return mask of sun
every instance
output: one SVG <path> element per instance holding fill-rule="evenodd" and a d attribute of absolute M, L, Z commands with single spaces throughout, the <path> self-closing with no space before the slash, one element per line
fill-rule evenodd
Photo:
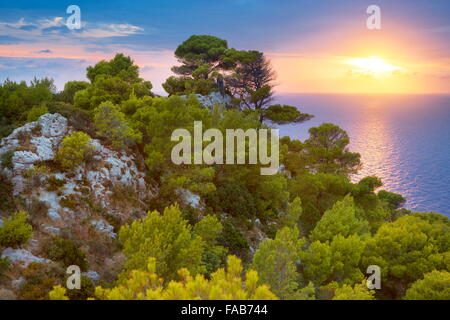
<path fill-rule="evenodd" d="M 401 67 L 388 62 L 384 59 L 380 57 L 374 56 L 364 58 L 351 58 L 346 60 L 345 63 L 355 68 L 350 71 L 357 73 L 360 73 L 377 77 L 386 76 L 390 75 L 395 72 L 404 69 Z"/>

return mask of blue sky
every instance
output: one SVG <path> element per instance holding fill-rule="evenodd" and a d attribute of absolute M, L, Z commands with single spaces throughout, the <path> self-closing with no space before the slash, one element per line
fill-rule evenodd
<path fill-rule="evenodd" d="M 266 52 L 274 61 L 284 91 L 296 91 L 296 85 L 305 87 L 307 79 L 314 81 L 303 74 L 296 81 L 296 76 L 285 71 L 290 62 L 285 57 L 296 56 L 295 64 L 300 65 L 319 63 L 317 59 L 327 59 L 327 63 L 338 57 L 352 55 L 343 48 L 350 47 L 359 53 L 363 46 L 374 48 L 384 42 L 399 63 L 404 62 L 416 66 L 409 74 L 425 74 L 442 79 L 450 75 L 449 63 L 450 51 L 450 0 L 401 0 L 393 1 L 381 0 L 303 1 L 283 0 L 173 1 L 169 0 L 125 1 L 19 1 L 2 1 L 0 8 L 0 79 L 28 80 L 35 76 L 49 76 L 54 78 L 60 89 L 67 80 L 84 78 L 85 67 L 105 58 L 109 58 L 116 52 L 124 52 L 131 55 L 141 67 L 143 76 L 154 83 L 157 91 L 161 91 L 160 84 L 170 73 L 170 66 L 176 63 L 172 53 L 178 44 L 193 34 L 211 34 L 228 40 L 230 46 L 240 49 L 256 49 Z M 382 10 L 383 31 L 376 33 L 367 31 L 365 27 L 366 9 L 369 4 L 378 4 Z M 64 23 L 67 18 L 66 9 L 71 3 L 81 7 L 82 30 L 76 32 L 68 30 Z M 414 63 L 429 60 L 435 62 L 433 66 Z M 345 44 L 351 39 L 359 39 L 357 43 Z M 395 57 L 392 52 L 400 51 L 403 55 Z M 337 87 L 335 82 L 329 82 L 329 88 Z M 309 91 L 321 91 L 313 85 Z M 414 48 L 413 56 L 410 48 Z"/>

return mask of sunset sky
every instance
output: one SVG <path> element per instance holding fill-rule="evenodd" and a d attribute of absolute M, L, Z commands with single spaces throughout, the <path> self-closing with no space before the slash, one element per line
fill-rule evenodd
<path fill-rule="evenodd" d="M 48 76 L 54 78 L 59 90 L 67 80 L 85 80 L 85 67 L 103 59 L 109 59 L 117 52 L 122 52 L 132 57 L 141 68 L 142 77 L 153 82 L 156 92 L 162 93 L 161 83 L 171 74 L 170 67 L 177 63 L 172 53 L 179 44 L 193 34 L 210 34 L 226 39 L 231 47 L 264 51 L 271 60 L 278 75 L 278 92 L 339 93 L 450 93 L 450 0 L 383 0 L 301 1 L 277 0 L 177 1 L 169 0 L 135 1 L 6 1 L 2 0 L 0 6 L 0 80 L 29 80 L 35 76 L 40 77 Z M 368 30 L 366 26 L 366 9 L 371 3 L 381 7 L 381 30 Z M 65 8 L 76 3 L 81 9 L 82 30 L 69 30 L 65 23 L 68 16 Z"/>

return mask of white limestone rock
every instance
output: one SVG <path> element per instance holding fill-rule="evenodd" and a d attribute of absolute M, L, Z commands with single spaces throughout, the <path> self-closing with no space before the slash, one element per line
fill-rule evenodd
<path fill-rule="evenodd" d="M 41 128 L 41 134 L 46 137 L 61 137 L 65 135 L 67 131 L 68 127 L 68 122 L 66 118 L 57 113 L 53 114 L 45 114 L 40 117 L 38 121 L 37 121 Z"/>
<path fill-rule="evenodd" d="M 207 95 L 195 94 L 196 97 L 201 104 L 205 107 L 211 109 L 218 105 L 226 106 L 231 104 L 231 97 L 228 95 L 223 95 L 219 92 L 211 92 L 211 93 Z M 180 96 L 186 98 L 189 96 L 183 95 L 185 96 Z"/>
<path fill-rule="evenodd" d="M 95 221 L 91 221 L 91 225 L 95 227 L 98 231 L 105 233 L 110 237 L 114 239 L 118 236 L 117 235 L 114 231 L 114 228 L 103 220 L 97 220 Z"/>
<path fill-rule="evenodd" d="M 88 270 L 87 272 L 83 272 L 82 275 L 94 281 L 96 281 L 100 280 L 100 276 L 97 272 L 92 270 Z"/>
<path fill-rule="evenodd" d="M 176 191 L 177 193 L 182 199 L 185 203 L 189 205 L 193 208 L 195 209 L 202 210 L 203 208 L 203 204 L 202 204 L 200 196 L 191 192 L 190 190 L 182 188 L 178 188 Z"/>
<path fill-rule="evenodd" d="M 14 264 L 19 263 L 21 266 L 26 267 L 31 263 L 35 262 L 36 263 L 52 263 L 52 261 L 50 260 L 35 256 L 30 252 L 26 250 L 22 249 L 20 249 L 6 248 L 2 253 L 1 258 L 5 258 L 9 259 L 10 262 Z"/>

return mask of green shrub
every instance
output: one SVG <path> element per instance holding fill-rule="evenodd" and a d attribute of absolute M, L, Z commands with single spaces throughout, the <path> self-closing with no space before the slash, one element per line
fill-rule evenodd
<path fill-rule="evenodd" d="M 3 168 L 7 168 L 11 170 L 13 169 L 13 166 L 12 159 L 14 155 L 15 150 L 9 150 L 2 155 L 0 159 L 1 165 Z"/>
<path fill-rule="evenodd" d="M 23 270 L 22 274 L 21 274 L 24 280 L 19 289 L 19 299 L 26 300 L 43 300 L 48 299 L 48 294 L 59 281 L 63 276 L 63 271 L 61 268 L 46 264 L 36 263 L 30 263 L 27 268 Z"/>
<path fill-rule="evenodd" d="M 9 269 L 11 265 L 10 261 L 6 258 L 0 258 L 0 275 Z"/>
<path fill-rule="evenodd" d="M 0 174 L 0 211 L 7 211 L 9 212 L 15 209 L 15 204 L 14 199 L 12 194 L 13 190 L 13 186 L 11 182 L 6 176 L 1 173 Z"/>
<path fill-rule="evenodd" d="M 47 214 L 49 207 L 46 202 L 38 200 L 39 199 L 32 199 L 29 209 L 30 210 L 28 210 L 33 217 L 40 216 L 38 217 L 43 217 Z"/>
<path fill-rule="evenodd" d="M 27 117 L 27 122 L 33 122 L 38 120 L 40 116 L 44 115 L 44 114 L 48 113 L 48 110 L 46 106 L 36 106 L 29 110 Z"/>
<path fill-rule="evenodd" d="M 89 159 L 92 154 L 94 150 L 94 146 L 91 145 L 91 139 L 88 135 L 83 132 L 74 132 L 69 136 L 65 137 L 60 146 L 57 152 L 56 160 L 57 160 L 63 169 L 67 170 L 71 170 L 84 163 Z"/>
<path fill-rule="evenodd" d="M 76 210 L 78 205 L 78 202 L 75 195 L 71 194 L 69 195 L 61 198 L 60 201 L 60 205 L 63 207 L 68 208 L 72 210 Z"/>
<path fill-rule="evenodd" d="M 206 197 L 207 205 L 212 208 L 213 212 L 222 213 L 226 213 L 234 217 L 254 217 L 257 213 L 256 204 L 252 195 L 246 187 L 234 181 L 228 180 L 230 181 L 225 181 L 218 186 L 216 191 L 213 192 Z"/>
<path fill-rule="evenodd" d="M 95 287 L 93 282 L 90 278 L 83 276 L 81 276 L 81 281 L 80 285 L 81 285 L 80 289 L 75 289 L 67 290 L 67 295 L 70 300 L 86 300 L 89 298 L 93 298 L 95 293 Z"/>
<path fill-rule="evenodd" d="M 224 220 L 222 234 L 218 242 L 223 246 L 229 248 L 231 253 L 236 254 L 240 253 L 243 250 L 249 249 L 249 245 L 246 239 L 239 230 L 235 227 L 230 219 Z"/>
<path fill-rule="evenodd" d="M 79 248 L 77 244 L 70 240 L 59 237 L 53 237 L 47 245 L 45 249 L 47 257 L 52 260 L 60 262 L 65 269 L 69 266 L 74 265 L 79 266 L 82 271 L 87 271 L 88 265 L 86 258 L 86 254 Z"/>
<path fill-rule="evenodd" d="M 15 247 L 27 243 L 29 239 L 33 236 L 32 226 L 27 222 L 28 218 L 27 212 L 20 211 L 15 213 L 15 214 L 4 222 L 3 227 L 0 228 L 0 246 L 7 247 Z"/>
<path fill-rule="evenodd" d="M 66 180 L 62 179 L 59 179 L 54 176 L 52 176 L 47 179 L 47 191 L 51 192 L 60 190 L 66 183 Z"/>

